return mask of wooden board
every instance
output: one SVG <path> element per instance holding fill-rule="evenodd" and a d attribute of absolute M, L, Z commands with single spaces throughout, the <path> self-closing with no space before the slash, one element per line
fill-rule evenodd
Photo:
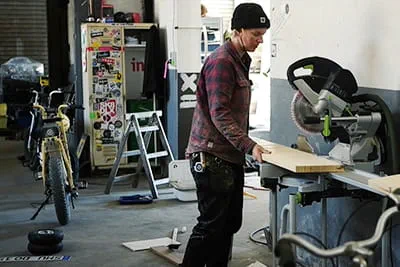
<path fill-rule="evenodd" d="M 163 237 L 165 238 L 161 238 L 153 239 L 136 241 L 126 242 L 122 243 L 122 245 L 133 251 L 137 251 L 149 249 L 152 247 L 167 246 L 173 243 L 174 242 L 171 238 L 167 237 Z M 179 242 L 175 241 L 175 243 L 181 244 Z"/>
<path fill-rule="evenodd" d="M 395 174 L 397 175 L 385 176 L 387 177 L 376 178 L 368 180 L 368 185 L 373 188 L 379 191 L 386 193 L 386 194 L 391 193 L 397 188 L 400 188 L 400 174 Z"/>
<path fill-rule="evenodd" d="M 183 259 L 182 255 L 180 255 L 175 252 L 167 247 L 151 247 L 151 251 L 157 255 L 165 259 L 169 262 L 176 266 L 178 266 L 182 263 Z"/>
<path fill-rule="evenodd" d="M 262 155 L 262 159 L 267 162 L 285 169 L 295 173 L 333 173 L 344 172 L 344 166 L 339 162 L 334 161 L 329 159 L 288 147 L 270 142 L 262 139 L 256 138 L 252 139 L 267 150 L 271 152 L 270 155 L 266 153 Z"/>

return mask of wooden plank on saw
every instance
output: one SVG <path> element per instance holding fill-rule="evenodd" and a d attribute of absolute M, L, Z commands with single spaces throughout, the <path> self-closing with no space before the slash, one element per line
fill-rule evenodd
<path fill-rule="evenodd" d="M 395 189 L 400 188 L 400 174 L 398 174 L 394 175 L 371 179 L 368 180 L 368 185 L 373 188 L 384 193 L 389 194 L 387 193 L 392 193 Z"/>
<path fill-rule="evenodd" d="M 258 138 L 253 138 L 253 140 L 266 149 L 272 153 L 269 154 L 265 153 L 261 156 L 264 161 L 288 170 L 294 173 L 333 173 L 344 172 L 344 166 L 339 162 L 334 161 L 329 159 L 305 152 L 278 144 Z"/>

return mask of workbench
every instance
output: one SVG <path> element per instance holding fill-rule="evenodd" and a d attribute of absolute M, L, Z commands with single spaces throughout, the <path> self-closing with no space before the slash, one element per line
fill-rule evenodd
<path fill-rule="evenodd" d="M 280 187 L 288 187 L 297 188 L 298 193 L 312 195 L 323 196 L 319 199 L 301 200 L 310 202 L 317 201 L 321 201 L 321 220 L 322 242 L 327 245 L 327 198 L 331 197 L 346 196 L 351 196 L 346 194 L 356 192 L 370 193 L 372 195 L 386 196 L 393 189 L 400 186 L 400 176 L 381 177 L 379 175 L 355 169 L 349 166 L 344 166 L 339 162 L 284 146 L 260 139 L 254 140 L 270 152 L 262 155 L 264 163 L 260 164 L 259 174 L 262 186 L 271 190 L 270 201 L 270 211 L 271 215 L 270 225 L 273 247 L 274 249 L 278 239 L 278 217 L 277 196 Z M 289 222 L 289 233 L 296 232 L 296 207 L 299 200 L 295 194 L 289 194 L 289 204 L 283 208 L 282 217 L 285 222 L 280 224 L 281 233 L 286 232 L 286 222 Z M 389 234 L 385 233 L 382 239 L 382 266 L 389 266 Z M 275 255 L 273 255 L 273 267 L 277 266 Z M 332 181 L 336 182 L 336 187 L 331 188 Z M 327 267 L 327 261 L 323 260 L 323 266 Z M 289 219 L 286 217 L 289 212 Z M 288 209 L 286 213 L 284 209 Z M 329 186 L 327 181 L 330 181 Z"/>

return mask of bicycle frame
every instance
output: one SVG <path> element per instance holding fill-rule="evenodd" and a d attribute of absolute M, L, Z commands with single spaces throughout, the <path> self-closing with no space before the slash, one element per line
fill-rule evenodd
<path fill-rule="evenodd" d="M 67 183 L 72 191 L 75 188 L 73 180 L 72 171 L 71 161 L 70 156 L 68 152 L 68 144 L 66 132 L 69 127 L 69 120 L 67 116 L 63 113 L 63 109 L 68 108 L 68 105 L 63 104 L 58 107 L 56 117 L 62 120 L 55 122 L 57 126 L 60 131 L 58 135 L 51 137 L 44 137 L 41 145 L 42 157 L 42 169 L 43 185 L 46 189 L 46 184 L 47 164 L 46 164 L 49 153 L 60 152 L 60 154 L 63 159 L 64 164 L 66 168 L 67 176 Z M 48 119 L 48 115 L 45 108 L 39 104 L 35 103 L 32 107 L 39 110 L 44 120 Z"/>
<path fill-rule="evenodd" d="M 290 245 L 293 244 L 304 249 L 314 255 L 323 258 L 333 258 L 339 256 L 347 256 L 351 257 L 353 261 L 353 265 L 363 267 L 369 266 L 366 258 L 373 255 L 373 252 L 370 248 L 376 245 L 384 234 L 387 221 L 395 214 L 399 213 L 400 207 L 400 190 L 396 188 L 395 193 L 391 193 L 387 196 L 394 201 L 396 205 L 388 209 L 381 214 L 377 223 L 374 234 L 369 238 L 364 240 L 347 242 L 341 246 L 329 249 L 322 249 L 303 239 L 293 234 L 284 234 L 280 239 L 275 250 L 276 255 L 281 258 L 280 263 L 287 264 L 293 262 L 294 256 Z"/>

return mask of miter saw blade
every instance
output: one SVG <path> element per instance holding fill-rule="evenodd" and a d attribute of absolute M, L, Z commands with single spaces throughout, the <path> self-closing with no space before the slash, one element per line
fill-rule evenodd
<path fill-rule="evenodd" d="M 323 128 L 323 123 L 315 124 L 304 124 L 304 119 L 307 117 L 321 117 L 314 112 L 311 105 L 300 91 L 297 91 L 292 100 L 291 105 L 291 112 L 292 118 L 298 128 L 303 132 L 310 135 L 315 135 L 320 134 Z"/>

